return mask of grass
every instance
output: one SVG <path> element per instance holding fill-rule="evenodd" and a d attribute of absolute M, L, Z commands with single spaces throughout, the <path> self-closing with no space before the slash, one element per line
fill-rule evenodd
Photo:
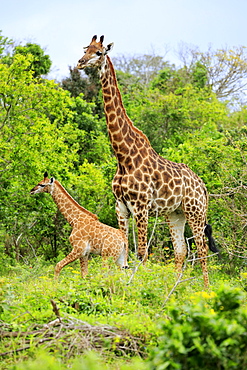
<path fill-rule="evenodd" d="M 101 368 L 122 369 L 130 369 L 138 363 L 138 369 L 144 369 L 146 365 L 145 360 L 148 356 L 150 347 L 155 346 L 160 333 L 159 323 L 169 318 L 170 305 L 175 303 L 177 307 L 192 304 L 199 299 L 209 305 L 216 289 L 223 284 L 240 288 L 245 291 L 247 280 L 247 273 L 240 273 L 233 276 L 226 273 L 216 259 L 209 261 L 210 290 L 204 289 L 201 269 L 199 265 L 192 268 L 188 265 L 182 279 L 195 278 L 180 283 L 166 302 L 167 298 L 173 288 L 176 281 L 173 261 L 166 265 L 149 261 L 145 266 L 140 266 L 130 283 L 132 269 L 121 271 L 113 264 L 108 268 L 103 268 L 100 257 L 90 260 L 88 277 L 82 279 L 79 272 L 79 263 L 75 262 L 62 270 L 59 281 L 55 282 L 53 278 L 54 266 L 43 265 L 42 260 L 36 262 L 33 266 L 23 266 L 19 265 L 10 269 L 9 274 L 0 279 L 1 292 L 0 297 L 0 327 L 2 339 L 0 343 L 1 362 L 1 369 L 27 369 L 41 361 L 48 364 L 55 363 L 42 368 L 60 369 L 67 368 L 80 368 L 83 361 L 93 361 L 94 356 L 99 356 L 104 363 Z M 62 321 L 66 330 L 64 332 L 59 325 L 51 329 L 48 335 L 44 328 L 59 317 Z M 78 346 L 78 342 L 82 343 L 83 338 L 87 338 L 89 348 Z M 94 354 L 82 355 L 93 349 L 99 355 Z M 50 300 L 54 302 L 58 311 L 55 312 Z M 84 330 L 86 322 L 89 330 Z M 107 327 L 111 334 L 107 334 Z M 244 300 L 243 306 L 247 305 Z"/>

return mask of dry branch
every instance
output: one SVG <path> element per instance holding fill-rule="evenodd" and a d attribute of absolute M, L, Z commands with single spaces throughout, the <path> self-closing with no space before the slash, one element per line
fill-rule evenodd
<path fill-rule="evenodd" d="M 2 340 L 12 337 L 16 339 L 16 348 L 0 353 L 0 356 L 6 356 L 33 348 L 45 344 L 47 349 L 61 348 L 61 344 L 67 358 L 80 354 L 86 350 L 96 350 L 102 352 L 110 350 L 116 354 L 120 354 L 126 356 L 144 356 L 142 339 L 135 337 L 125 330 L 122 330 L 116 327 L 108 325 L 92 325 L 86 322 L 77 319 L 73 317 L 69 317 L 63 318 L 59 316 L 54 320 L 44 325 L 37 330 L 31 330 L 20 332 L 16 332 L 0 331 L 0 336 Z M 59 315 L 56 303 L 53 300 L 52 305 L 56 316 Z M 10 346 L 10 341 L 8 341 L 6 346 Z M 18 342 L 19 338 L 23 340 Z"/>

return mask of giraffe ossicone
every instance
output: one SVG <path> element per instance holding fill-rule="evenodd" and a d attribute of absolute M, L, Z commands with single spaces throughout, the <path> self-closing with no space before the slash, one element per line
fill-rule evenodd
<path fill-rule="evenodd" d="M 57 263 L 55 270 L 55 277 L 58 277 L 62 268 L 73 261 L 79 258 L 82 277 L 85 277 L 88 272 L 88 258 L 90 254 L 101 255 L 104 261 L 108 258 L 112 257 L 118 266 L 122 268 L 128 268 L 127 258 L 128 256 L 128 241 L 123 231 L 109 226 L 100 222 L 97 216 L 78 204 L 58 181 L 52 177 L 49 180 L 47 172 L 45 172 L 44 179 L 37 184 L 30 192 L 31 195 L 44 192 L 50 193 L 53 199 L 60 211 L 72 227 L 72 231 L 69 239 L 73 249 L 64 259 Z"/>
<path fill-rule="evenodd" d="M 184 228 L 187 221 L 193 233 L 202 268 L 205 286 L 209 285 L 207 262 L 208 247 L 206 243 L 205 234 L 206 229 L 209 242 L 210 251 L 217 252 L 212 235 L 212 230 L 207 225 L 206 215 L 208 206 L 208 193 L 202 180 L 185 164 L 171 162 L 156 153 L 145 134 L 134 125 L 126 113 L 118 86 L 114 67 L 107 53 L 111 50 L 113 44 L 103 46 L 104 36 L 97 42 L 97 36 L 93 36 L 90 44 L 86 47 L 84 56 L 78 61 L 77 68 L 82 69 L 88 66 L 95 67 L 99 69 L 103 95 L 105 113 L 110 140 L 118 162 L 117 170 L 113 180 L 112 188 L 116 199 L 116 209 L 119 225 L 128 237 L 129 217 L 131 213 L 135 218 L 138 231 L 138 256 L 145 262 L 147 255 L 147 228 L 149 216 L 164 216 L 168 224 L 174 249 L 176 270 L 180 273 L 187 253 L 187 249 L 184 238 Z"/>

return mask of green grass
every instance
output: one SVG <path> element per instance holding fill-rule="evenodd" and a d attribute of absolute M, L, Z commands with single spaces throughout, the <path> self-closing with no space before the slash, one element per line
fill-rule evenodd
<path fill-rule="evenodd" d="M 210 307 L 214 292 L 223 284 L 234 287 L 238 287 L 245 293 L 247 278 L 246 273 L 231 275 L 225 272 L 223 266 L 216 260 L 209 261 L 210 289 L 205 290 L 200 265 L 193 267 L 188 266 L 182 279 L 194 278 L 180 283 L 166 302 L 168 296 L 173 288 L 176 281 L 173 262 L 166 265 L 149 261 L 145 266 L 141 265 L 131 281 L 132 269 L 121 271 L 113 264 L 108 268 L 102 268 L 100 257 L 90 260 L 88 277 L 82 279 L 79 272 L 79 263 L 75 262 L 62 270 L 59 280 L 55 282 L 53 278 L 54 265 L 48 266 L 39 261 L 31 266 L 24 266 L 18 265 L 10 269 L 8 275 L 1 277 L 0 282 L 1 291 L 0 296 L 0 320 L 2 333 L 14 332 L 18 336 L 2 337 L 0 344 L 0 354 L 10 352 L 1 357 L 1 369 L 30 369 L 40 367 L 39 361 L 44 362 L 43 368 L 50 369 L 81 368 L 83 361 L 91 361 L 97 355 L 92 353 L 85 357 L 86 347 L 81 351 L 76 342 L 79 331 L 75 328 L 69 329 L 70 337 L 60 336 L 58 328 L 56 334 L 58 339 L 37 344 L 38 336 L 31 334 L 37 330 L 43 330 L 44 326 L 57 318 L 50 300 L 54 301 L 61 317 L 64 322 L 85 322 L 93 327 L 108 326 L 116 328 L 120 332 L 113 339 L 102 339 L 97 348 L 93 348 L 103 362 L 101 369 L 107 368 L 116 369 L 147 368 L 146 360 L 149 355 L 149 348 L 157 344 L 157 340 L 160 335 L 160 323 L 169 318 L 170 307 L 174 304 L 183 311 L 185 305 L 193 305 L 198 299 Z M 137 346 L 139 350 L 132 350 L 133 344 Z M 74 351 L 70 346 L 74 340 Z M 246 297 L 242 304 L 246 307 Z M 29 333 L 26 337 L 23 333 Z"/>

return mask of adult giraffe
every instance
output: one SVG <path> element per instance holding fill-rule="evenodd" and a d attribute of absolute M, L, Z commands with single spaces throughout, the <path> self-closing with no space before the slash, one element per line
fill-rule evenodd
<path fill-rule="evenodd" d="M 78 62 L 77 69 L 83 69 L 87 67 L 95 67 L 99 69 L 103 93 L 104 106 L 110 140 L 118 162 L 117 171 L 112 184 L 113 190 L 116 200 L 116 210 L 120 228 L 128 235 L 128 221 L 131 212 L 135 218 L 138 231 L 138 257 L 145 262 L 147 258 L 147 234 L 148 216 L 164 215 L 168 223 L 175 254 L 175 263 L 177 271 L 181 272 L 187 250 L 184 238 L 184 228 L 187 221 L 193 233 L 202 268 L 205 286 L 209 285 L 206 255 L 207 257 L 208 248 L 204 234 L 208 235 L 210 251 L 217 252 L 212 235 L 212 228 L 207 224 L 206 217 L 208 202 L 208 196 L 206 188 L 202 180 L 191 170 L 185 164 L 175 163 L 163 158 L 155 152 L 145 134 L 133 125 L 124 108 L 113 65 L 107 53 L 112 49 L 113 43 L 103 47 L 104 35 L 97 43 L 97 36 L 93 36 L 90 46 L 85 47 L 85 54 Z"/>

